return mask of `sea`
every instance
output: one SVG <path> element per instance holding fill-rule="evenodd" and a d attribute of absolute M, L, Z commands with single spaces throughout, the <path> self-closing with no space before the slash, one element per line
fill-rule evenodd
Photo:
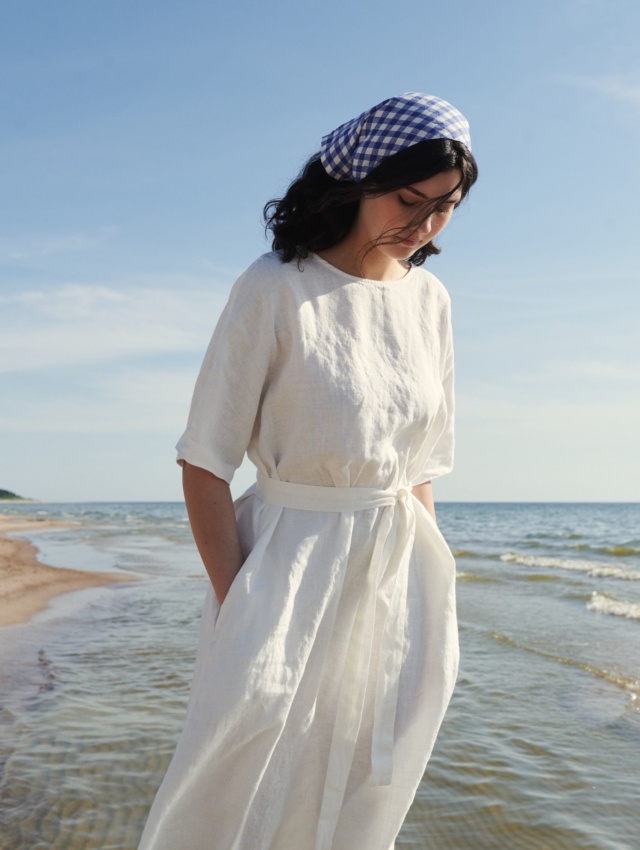
<path fill-rule="evenodd" d="M 426 773 L 395 847 L 403 850 L 640 850 L 640 504 L 497 504 L 445 503 L 438 506 L 438 522 L 457 559 L 461 668 L 455 693 Z M 114 572 L 140 579 L 60 596 L 29 624 L 0 629 L 0 850 L 136 850 L 147 812 L 166 769 L 183 723 L 207 579 L 191 538 L 183 503 L 8 504 L 5 512 L 66 521 L 69 527 L 18 533 L 37 545 L 42 562 L 55 566 Z"/>

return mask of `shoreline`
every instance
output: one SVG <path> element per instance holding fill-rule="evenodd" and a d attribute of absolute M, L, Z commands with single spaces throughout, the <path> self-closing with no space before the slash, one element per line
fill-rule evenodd
<path fill-rule="evenodd" d="M 29 541 L 6 536 L 11 532 L 51 528 L 70 528 L 70 523 L 0 513 L 0 628 L 28 623 L 33 616 L 46 608 L 50 600 L 64 593 L 111 584 L 138 580 L 134 577 L 122 574 L 91 572 L 73 569 L 54 567 L 43 564 L 37 558 L 37 548 Z"/>

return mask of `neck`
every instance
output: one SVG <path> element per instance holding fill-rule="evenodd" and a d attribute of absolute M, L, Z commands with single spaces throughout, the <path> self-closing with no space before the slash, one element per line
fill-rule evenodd
<path fill-rule="evenodd" d="M 408 263 L 391 258 L 375 248 L 367 252 L 366 247 L 359 243 L 354 234 L 350 233 L 340 242 L 327 249 L 317 252 L 319 256 L 343 272 L 367 279 L 383 281 L 399 280 L 405 276 L 409 267 Z"/>

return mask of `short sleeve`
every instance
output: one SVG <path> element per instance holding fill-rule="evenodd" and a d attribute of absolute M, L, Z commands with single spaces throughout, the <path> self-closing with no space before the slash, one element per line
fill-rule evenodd
<path fill-rule="evenodd" d="M 229 299 L 221 315 L 208 348 L 196 383 L 186 430 L 177 444 L 177 462 L 181 464 L 185 461 L 230 482 L 245 453 L 254 429 L 266 381 L 276 351 L 275 332 L 269 287 L 251 268 L 233 286 Z"/>

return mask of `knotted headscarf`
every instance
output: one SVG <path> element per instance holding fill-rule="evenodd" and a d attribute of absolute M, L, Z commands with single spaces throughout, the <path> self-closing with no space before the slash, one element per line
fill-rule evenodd
<path fill-rule="evenodd" d="M 470 150 L 471 146 L 468 122 L 458 110 L 446 101 L 434 96 L 418 93 L 408 93 L 386 100 L 366 111 L 356 118 L 343 124 L 322 138 L 321 161 L 327 173 L 338 180 L 361 181 L 385 158 L 426 139 L 448 139 L 460 141 Z"/>

